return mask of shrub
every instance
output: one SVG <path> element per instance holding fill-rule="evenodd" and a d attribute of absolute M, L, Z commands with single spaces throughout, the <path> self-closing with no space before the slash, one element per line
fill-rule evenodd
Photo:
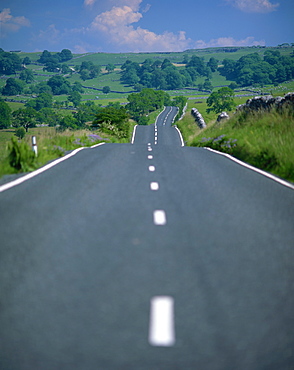
<path fill-rule="evenodd" d="M 33 170 L 35 167 L 35 154 L 29 146 L 29 145 L 24 142 L 19 143 L 15 137 L 11 137 L 11 141 L 8 145 L 9 153 L 8 157 L 10 166 L 18 170 L 19 171 L 25 172 Z"/>
<path fill-rule="evenodd" d="M 23 139 L 24 138 L 26 133 L 24 127 L 20 127 L 15 130 L 15 134 L 19 139 Z"/>

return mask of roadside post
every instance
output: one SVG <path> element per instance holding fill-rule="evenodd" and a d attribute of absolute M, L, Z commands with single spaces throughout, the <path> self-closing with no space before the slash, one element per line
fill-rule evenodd
<path fill-rule="evenodd" d="M 36 138 L 36 136 L 32 136 L 32 148 L 35 154 L 36 157 L 38 153 Z"/>

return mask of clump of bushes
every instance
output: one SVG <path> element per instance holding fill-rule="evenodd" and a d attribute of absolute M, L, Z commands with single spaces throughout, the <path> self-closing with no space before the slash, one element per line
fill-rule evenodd
<path fill-rule="evenodd" d="M 10 166 L 17 170 L 17 171 L 24 172 L 32 171 L 35 167 L 36 163 L 35 162 L 36 158 L 35 154 L 27 143 L 23 142 L 18 142 L 16 138 L 12 136 L 11 141 L 8 145 L 9 154 L 8 157 L 9 162 Z"/>

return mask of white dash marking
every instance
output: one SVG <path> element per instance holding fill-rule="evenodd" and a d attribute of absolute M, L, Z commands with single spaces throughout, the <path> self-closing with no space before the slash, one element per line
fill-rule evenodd
<path fill-rule="evenodd" d="M 165 225 L 167 223 L 165 211 L 161 210 L 155 210 L 153 213 L 153 220 L 155 225 Z"/>
<path fill-rule="evenodd" d="M 159 189 L 159 185 L 158 182 L 151 182 L 150 185 L 150 189 L 155 191 Z"/>
<path fill-rule="evenodd" d="M 173 346 L 175 343 L 174 316 L 174 301 L 172 297 L 168 296 L 156 296 L 151 299 L 150 310 L 149 335 L 149 343 L 153 346 Z"/>
<path fill-rule="evenodd" d="M 153 159 L 153 156 L 152 155 L 148 155 L 148 159 Z"/>
<path fill-rule="evenodd" d="M 154 172 L 155 170 L 155 166 L 149 166 L 149 170 L 150 172 Z"/>
<path fill-rule="evenodd" d="M 148 148 L 148 151 L 152 151 L 152 148 Z"/>

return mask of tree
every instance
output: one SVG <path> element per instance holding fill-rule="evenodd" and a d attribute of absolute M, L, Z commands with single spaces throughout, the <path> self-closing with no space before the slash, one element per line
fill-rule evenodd
<path fill-rule="evenodd" d="M 73 91 L 76 91 L 80 93 L 83 93 L 84 90 L 81 83 L 77 81 L 73 83 L 72 88 Z"/>
<path fill-rule="evenodd" d="M 27 83 L 28 84 L 33 82 L 34 80 L 34 76 L 32 70 L 28 69 L 23 69 L 25 70 L 21 71 L 20 76 L 20 80 L 21 80 Z"/>
<path fill-rule="evenodd" d="M 27 65 L 31 64 L 31 59 L 27 56 L 23 59 L 22 63 L 23 65 Z"/>
<path fill-rule="evenodd" d="M 129 115 L 124 107 L 116 106 L 111 106 L 111 105 L 104 108 L 100 108 L 100 110 L 92 124 L 94 128 L 95 127 L 99 127 L 102 123 L 106 123 L 119 126 L 120 125 L 122 125 L 125 121 L 129 119 Z"/>
<path fill-rule="evenodd" d="M 48 93 L 44 92 L 46 93 L 40 93 L 37 98 L 29 100 L 26 104 L 26 107 L 31 107 L 35 109 L 37 111 L 39 111 L 44 108 L 51 108 L 52 106 L 52 95 Z"/>
<path fill-rule="evenodd" d="M 60 122 L 62 118 L 60 114 L 60 113 L 57 112 L 50 108 L 44 107 L 46 108 L 42 108 L 38 113 L 37 117 L 37 121 L 42 124 L 44 123 L 49 125 L 49 126 L 53 127 L 57 126 Z"/>
<path fill-rule="evenodd" d="M 227 110 L 229 111 L 233 109 L 235 105 L 234 100 L 234 91 L 228 87 L 224 87 L 213 93 L 208 97 L 207 101 L 207 105 L 211 108 L 206 109 L 208 113 L 212 111 L 216 113 L 220 113 Z"/>
<path fill-rule="evenodd" d="M 108 65 L 107 63 L 106 69 L 108 72 L 109 73 L 113 71 L 114 71 L 115 67 L 113 64 L 109 63 Z"/>
<path fill-rule="evenodd" d="M 14 74 L 18 71 L 22 69 L 21 60 L 17 54 L 3 51 L 3 49 L 0 49 L 0 75 L 9 75 Z"/>
<path fill-rule="evenodd" d="M 25 136 L 26 132 L 24 128 L 25 127 L 20 127 L 15 130 L 15 134 L 19 139 L 23 139 Z"/>
<path fill-rule="evenodd" d="M 212 57 L 209 59 L 209 63 L 208 61 L 207 66 L 212 70 L 210 71 L 215 72 L 217 70 L 218 66 L 218 60 L 216 58 Z"/>
<path fill-rule="evenodd" d="M 75 91 L 73 91 L 73 93 L 72 91 L 68 97 L 68 101 L 72 102 L 75 107 L 76 107 L 80 104 L 81 100 L 81 96 L 79 92 Z"/>
<path fill-rule="evenodd" d="M 102 90 L 104 94 L 107 94 L 111 91 L 109 86 L 104 86 Z"/>
<path fill-rule="evenodd" d="M 6 82 L 6 84 L 2 90 L 2 94 L 8 96 L 17 95 L 22 93 L 24 86 L 24 85 L 23 81 L 16 79 L 12 78 L 8 78 Z"/>
<path fill-rule="evenodd" d="M 60 76 L 54 76 L 50 78 L 47 83 L 51 88 L 54 95 L 69 94 L 71 91 L 70 83 L 64 77 Z"/>
<path fill-rule="evenodd" d="M 12 115 L 14 119 L 13 124 L 14 127 L 19 127 L 21 126 L 25 128 L 26 132 L 28 132 L 28 129 L 35 126 L 35 122 L 37 114 L 36 110 L 31 107 L 27 107 L 23 109 L 21 108 L 13 112 Z"/>
<path fill-rule="evenodd" d="M 203 89 L 206 90 L 212 90 L 213 88 L 211 81 L 208 79 L 207 78 L 203 84 Z"/>
<path fill-rule="evenodd" d="M 72 52 L 68 49 L 64 49 L 59 53 L 57 53 L 57 55 L 61 63 L 62 62 L 67 61 L 73 58 Z"/>
<path fill-rule="evenodd" d="M 9 127 L 10 126 L 11 110 L 8 104 L 2 100 L 0 100 L 0 129 L 5 129 Z"/>

